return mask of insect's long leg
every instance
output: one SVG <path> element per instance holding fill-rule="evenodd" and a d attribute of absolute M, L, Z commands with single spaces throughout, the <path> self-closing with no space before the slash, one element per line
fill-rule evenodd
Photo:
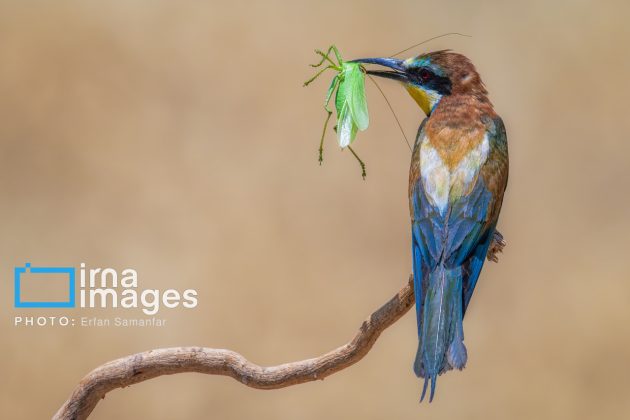
<path fill-rule="evenodd" d="M 332 113 L 332 111 L 327 110 L 327 115 L 323 129 L 320 141 L 320 143 L 318 151 L 319 155 L 318 160 L 320 165 L 322 164 L 323 160 L 323 146 L 325 135 L 327 128 L 327 126 L 331 117 Z"/>
<path fill-rule="evenodd" d="M 311 67 L 318 67 L 322 65 L 325 61 L 327 61 L 333 66 L 338 67 L 340 66 L 330 59 L 329 55 L 328 54 L 330 53 L 324 53 L 320 50 L 315 50 L 315 53 L 321 56 L 323 58 L 316 64 L 310 64 Z"/>
<path fill-rule="evenodd" d="M 319 152 L 319 156 L 318 160 L 320 164 L 320 166 L 323 161 L 323 144 L 327 126 L 331 117 L 332 113 L 328 106 L 333 93 L 336 88 L 340 82 L 338 74 L 332 81 L 329 87 L 325 101 L 324 106 L 325 111 L 326 110 L 327 114 L 327 118 L 326 118 L 320 141 Z"/>
<path fill-rule="evenodd" d="M 334 44 L 330 46 L 329 53 L 331 48 L 335 54 L 337 60 L 340 66 L 343 62 L 343 60 L 336 46 Z"/>
<path fill-rule="evenodd" d="M 322 65 L 324 61 L 328 61 L 332 65 L 338 68 L 340 68 L 343 61 L 337 49 L 334 45 L 331 45 L 325 54 L 320 50 L 315 50 L 315 53 L 321 56 L 323 58 L 316 64 L 311 64 L 312 67 L 318 67 Z M 329 56 L 333 50 L 337 59 L 338 63 L 334 63 Z"/>
<path fill-rule="evenodd" d="M 359 157 L 353 149 L 349 146 L 346 147 L 351 151 L 351 152 L 355 158 L 356 158 L 360 165 L 362 170 L 362 178 L 365 179 L 366 177 L 366 168 L 365 164 Z"/>
<path fill-rule="evenodd" d="M 303 86 L 307 86 L 316 79 L 324 72 L 329 69 L 335 69 L 336 71 L 336 67 L 330 65 L 326 67 L 317 72 L 314 76 L 305 82 L 304 82 Z"/>

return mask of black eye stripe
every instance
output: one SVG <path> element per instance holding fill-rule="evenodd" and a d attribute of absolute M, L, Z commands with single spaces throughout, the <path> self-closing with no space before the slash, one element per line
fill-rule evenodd
<path fill-rule="evenodd" d="M 448 77 L 435 74 L 431 69 L 424 67 L 408 69 L 408 73 L 415 82 L 424 87 L 435 91 L 443 95 L 451 93 L 452 85 L 450 80 Z"/>
<path fill-rule="evenodd" d="M 420 67 L 418 68 L 414 68 L 409 71 L 415 79 L 419 80 L 420 81 L 425 82 L 437 76 L 430 70 L 425 67 Z"/>

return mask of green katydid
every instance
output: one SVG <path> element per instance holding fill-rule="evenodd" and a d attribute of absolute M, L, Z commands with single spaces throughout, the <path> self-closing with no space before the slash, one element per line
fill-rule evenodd
<path fill-rule="evenodd" d="M 320 50 L 315 50 L 316 55 L 321 56 L 321 61 L 310 66 L 316 68 L 325 66 L 303 84 L 307 86 L 330 68 L 337 72 L 328 89 L 324 105 L 327 115 L 321 137 L 319 149 L 319 163 L 323 162 L 323 143 L 327 128 L 332 112 L 329 108 L 329 102 L 335 92 L 335 106 L 337 114 L 337 124 L 334 128 L 337 134 L 340 147 L 349 149 L 361 166 L 363 179 L 366 175 L 365 165 L 350 145 L 354 140 L 358 130 L 366 130 L 369 124 L 369 119 L 365 89 L 365 78 L 366 74 L 372 80 L 384 99 L 392 113 L 410 151 L 411 146 L 397 117 L 392 106 L 382 90 L 362 65 L 358 63 L 344 61 L 335 45 L 331 45 L 325 53 Z M 446 33 L 416 44 L 392 55 L 394 57 L 425 43 L 442 37 L 451 35 L 468 36 L 460 33 Z M 336 63 L 331 56 L 331 52 L 335 55 Z"/>
<path fill-rule="evenodd" d="M 329 108 L 329 102 L 335 92 L 335 106 L 337 114 L 337 123 L 335 127 L 340 147 L 349 149 L 361 166 L 363 179 L 366 175 L 365 165 L 350 145 L 354 140 L 358 130 L 366 130 L 369 124 L 369 118 L 365 93 L 365 70 L 361 64 L 344 61 L 336 47 L 332 45 L 325 54 L 320 50 L 314 51 L 323 58 L 317 63 L 310 66 L 317 68 L 328 64 L 303 84 L 306 86 L 316 79 L 329 68 L 337 72 L 328 89 L 324 105 L 327 114 L 320 142 L 319 153 L 319 163 L 323 162 L 323 143 L 326 131 L 332 112 Z M 336 62 L 330 57 L 331 52 L 335 54 Z"/>

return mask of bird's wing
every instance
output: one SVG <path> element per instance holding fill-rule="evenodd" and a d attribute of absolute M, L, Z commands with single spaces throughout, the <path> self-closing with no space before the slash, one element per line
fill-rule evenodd
<path fill-rule="evenodd" d="M 463 305 L 464 314 L 470 301 L 482 267 L 485 261 L 488 248 L 492 240 L 493 234 L 497 223 L 505 189 L 507 185 L 508 173 L 508 160 L 507 137 L 505 127 L 501 118 L 497 116 L 493 119 L 486 121 L 486 125 L 490 143 L 490 153 L 480 172 L 478 183 L 492 196 L 485 211 L 486 224 L 479 239 L 464 264 Z"/>
<path fill-rule="evenodd" d="M 414 281 L 414 291 L 416 306 L 416 310 L 418 334 L 420 335 L 422 330 L 422 317 L 424 298 L 428 285 L 428 275 L 435 266 L 435 239 L 430 225 L 433 214 L 436 210 L 430 204 L 423 189 L 419 188 L 420 178 L 419 153 L 421 140 L 424 135 L 424 126 L 429 118 L 425 118 L 418 129 L 412 157 L 412 165 L 410 169 L 409 183 L 410 210 L 412 221 L 412 257 Z"/>
<path fill-rule="evenodd" d="M 507 179 L 507 150 L 505 130 L 499 117 L 486 123 L 490 149 L 486 160 L 480 170 L 469 193 L 450 203 L 447 212 L 441 213 L 428 197 L 420 175 L 420 159 L 415 155 L 413 161 L 417 167 L 412 166 L 410 174 L 410 210 L 412 218 L 412 238 L 414 285 L 416 289 L 416 304 L 419 331 L 421 332 L 423 292 L 427 290 L 427 275 L 440 263 L 450 267 L 463 266 L 463 300 L 464 311 L 470 300 L 485 258 L 497 220 Z M 419 153 L 419 139 L 413 153 Z M 422 125 L 418 135 L 423 136 Z"/>

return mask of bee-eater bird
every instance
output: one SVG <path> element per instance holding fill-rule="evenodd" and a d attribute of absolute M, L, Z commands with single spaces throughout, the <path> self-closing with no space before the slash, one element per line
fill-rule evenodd
<path fill-rule="evenodd" d="M 360 63 L 385 66 L 392 70 L 367 70 L 368 74 L 400 81 L 427 116 L 420 125 L 413 150 L 409 178 L 409 200 L 412 230 L 413 271 L 419 344 L 414 363 L 414 374 L 424 379 L 421 402 L 431 382 L 430 402 L 434 398 L 437 376 L 451 369 L 464 369 L 467 359 L 467 351 L 464 343 L 463 318 L 477 282 L 496 227 L 508 176 L 508 156 L 506 132 L 502 120 L 495 112 L 476 68 L 466 56 L 449 51 L 437 51 L 404 60 L 389 58 L 372 58 L 353 60 Z"/>

